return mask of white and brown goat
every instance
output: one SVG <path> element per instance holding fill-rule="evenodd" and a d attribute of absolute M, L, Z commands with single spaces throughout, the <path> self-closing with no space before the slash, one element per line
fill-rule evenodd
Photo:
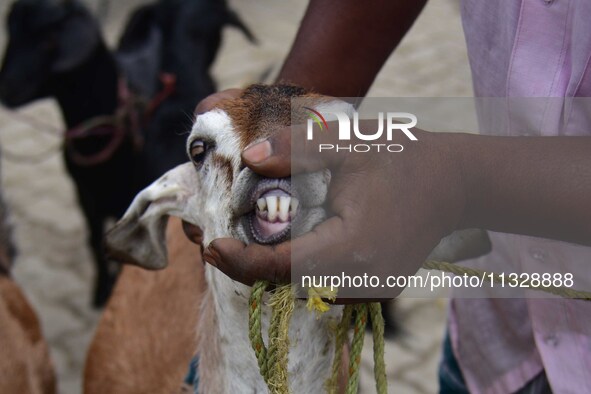
<path fill-rule="evenodd" d="M 321 207 L 328 190 L 329 174 L 323 171 L 302 176 L 299 180 L 263 178 L 243 166 L 240 159 L 242 150 L 250 144 L 261 140 L 289 124 L 291 119 L 291 98 L 299 96 L 310 96 L 305 90 L 289 85 L 264 86 L 255 84 L 244 91 L 241 97 L 220 102 L 213 110 L 198 116 L 188 138 L 187 149 L 192 162 L 184 164 L 169 172 L 138 195 L 124 217 L 108 235 L 108 246 L 124 261 L 133 262 L 145 268 L 156 269 L 165 267 L 167 252 L 164 240 L 167 215 L 177 216 L 202 228 L 204 245 L 219 237 L 235 237 L 245 242 L 275 243 L 307 231 L 324 219 L 325 212 Z M 248 336 L 248 303 L 250 288 L 231 279 L 215 268 L 206 265 L 207 287 L 200 310 L 199 333 L 199 392 L 218 393 L 266 392 L 267 388 L 260 374 Z M 304 302 L 297 301 L 290 328 L 291 349 L 288 367 L 290 387 L 297 387 L 297 392 L 314 393 L 323 392 L 325 383 L 330 374 L 334 348 L 332 327 L 339 319 L 343 308 L 335 307 L 318 319 L 306 309 Z M 333 101 L 328 104 L 349 112 L 353 108 L 345 102 Z M 263 309 L 263 333 L 268 329 L 269 309 Z"/>
<path fill-rule="evenodd" d="M 324 200 L 328 185 L 328 177 L 324 171 L 310 175 L 301 181 L 307 186 L 292 192 L 290 179 L 264 179 L 241 165 L 240 153 L 249 144 L 262 139 L 289 123 L 291 118 L 290 103 L 291 97 L 305 95 L 305 90 L 291 86 L 264 86 L 256 85 L 246 90 L 240 98 L 220 103 L 217 108 L 198 116 L 188 139 L 188 148 L 192 162 L 180 166 L 169 172 L 138 195 L 124 217 L 108 235 L 109 246 L 125 261 L 132 261 L 146 268 L 163 268 L 166 264 L 166 251 L 164 241 L 165 216 L 169 215 L 178 216 L 204 230 L 203 240 L 205 244 L 218 237 L 235 237 L 245 242 L 276 242 L 289 236 L 292 215 L 304 215 L 315 218 L 311 222 L 315 224 L 324 218 L 324 211 L 320 206 Z M 199 323 L 200 392 L 216 393 L 237 392 L 266 392 L 266 385 L 260 374 L 248 337 L 248 300 L 251 288 L 232 280 L 220 271 L 208 266 L 206 270 L 207 290 L 201 310 L 202 319 Z M 290 385 L 304 392 L 321 392 L 328 377 L 333 353 L 332 328 L 339 317 L 341 309 L 336 307 L 319 320 L 306 309 L 304 303 L 297 304 L 292 317 L 291 343 L 295 344 L 290 354 Z M 257 221 L 253 232 L 252 221 L 255 203 L 267 204 L 268 221 Z M 327 349 L 326 356 L 319 356 L 318 349 Z M 299 228 L 297 232 L 307 231 L 311 228 Z"/>

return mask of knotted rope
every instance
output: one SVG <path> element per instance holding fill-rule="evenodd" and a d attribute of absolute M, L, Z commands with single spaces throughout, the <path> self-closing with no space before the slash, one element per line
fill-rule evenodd
<path fill-rule="evenodd" d="M 271 393 L 284 394 L 289 393 L 287 369 L 289 342 L 289 322 L 295 305 L 295 295 L 291 285 L 280 286 L 273 292 L 269 301 L 272 310 L 271 323 L 269 330 L 269 344 L 267 349 L 263 340 L 261 326 L 263 295 L 270 282 L 264 281 L 259 281 L 254 284 L 249 303 L 249 337 L 257 359 L 260 371 Z"/>
<path fill-rule="evenodd" d="M 295 304 L 295 293 L 291 285 L 287 285 L 276 288 L 271 294 L 268 304 L 271 308 L 271 322 L 268 335 L 268 347 L 264 343 L 262 335 L 262 313 L 263 295 L 270 282 L 264 281 L 257 281 L 253 287 L 249 302 L 249 336 L 259 367 L 262 376 L 272 394 L 288 394 L 289 390 L 287 367 L 289 344 L 289 323 Z M 370 314 L 374 335 L 374 352 L 376 383 L 377 391 L 381 394 L 387 392 L 387 382 L 385 373 L 384 350 L 384 323 L 379 302 L 367 304 L 347 305 L 344 309 L 341 320 L 336 329 L 336 336 L 335 353 L 331 375 L 326 384 L 328 393 L 336 393 L 338 385 L 338 377 L 342 360 L 342 355 L 353 313 L 355 313 L 354 332 L 351 349 L 348 372 L 347 394 L 356 394 L 359 381 L 359 370 L 367 320 Z M 322 300 L 323 292 L 316 289 L 310 289 L 308 307 L 321 315 L 329 309 L 329 305 Z M 332 298 L 337 295 L 333 293 Z"/>
<path fill-rule="evenodd" d="M 261 374 L 272 394 L 289 394 L 289 390 L 287 366 L 289 346 L 289 323 L 295 304 L 295 291 L 291 284 L 277 287 L 272 293 L 268 304 L 271 308 L 268 348 L 263 341 L 261 325 L 264 290 L 270 285 L 268 281 L 257 281 L 253 287 L 249 302 L 249 337 L 256 356 Z M 331 374 L 326 384 L 327 393 L 336 393 L 338 389 L 338 379 L 341 368 L 344 346 L 348 339 L 349 327 L 354 316 L 354 328 L 351 346 L 346 393 L 351 394 L 357 393 L 359 381 L 359 371 L 368 315 L 372 323 L 374 350 L 374 372 L 378 394 L 387 393 L 387 381 L 384 357 L 384 323 L 379 303 L 363 303 L 344 306 L 342 317 L 335 331 L 335 351 Z M 492 272 L 482 271 L 446 262 L 428 260 L 423 265 L 424 269 L 441 271 L 459 275 L 477 276 L 488 282 L 503 283 L 502 275 Z M 569 298 L 591 301 L 591 293 L 563 287 L 535 285 L 530 282 L 519 282 L 523 285 L 527 284 L 529 289 Z M 308 289 L 308 309 L 321 314 L 329 310 L 330 306 L 322 298 L 335 300 L 336 293 L 329 293 L 324 289 L 313 289 Z M 504 284 L 515 284 L 518 282 L 505 276 Z"/>

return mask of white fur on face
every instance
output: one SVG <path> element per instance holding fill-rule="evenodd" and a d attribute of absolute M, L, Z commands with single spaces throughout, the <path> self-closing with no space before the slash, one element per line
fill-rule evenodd
<path fill-rule="evenodd" d="M 204 114 L 198 115 L 194 124 L 187 142 L 187 151 L 192 142 L 197 139 L 201 139 L 216 142 L 215 152 L 230 161 L 235 168 L 240 165 L 241 153 L 238 136 L 230 118 L 226 112 L 220 109 L 215 109 Z"/>

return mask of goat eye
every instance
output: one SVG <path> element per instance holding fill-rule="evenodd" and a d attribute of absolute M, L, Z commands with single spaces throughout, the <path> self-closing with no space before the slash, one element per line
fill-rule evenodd
<path fill-rule="evenodd" d="M 190 148 L 190 157 L 193 163 L 197 165 L 202 163 L 205 158 L 206 152 L 208 147 L 206 142 L 202 140 L 196 140 L 191 143 Z"/>

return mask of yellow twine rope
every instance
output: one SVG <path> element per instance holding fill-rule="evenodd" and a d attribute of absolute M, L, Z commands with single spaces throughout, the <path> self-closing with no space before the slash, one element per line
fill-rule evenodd
<path fill-rule="evenodd" d="M 256 356 L 261 374 L 272 394 L 290 394 L 287 369 L 289 345 L 289 323 L 295 304 L 295 294 L 292 285 L 279 286 L 272 292 L 268 305 L 272 308 L 268 347 L 266 347 L 262 337 L 261 326 L 263 295 L 270 282 L 258 280 L 253 287 L 249 302 L 249 337 Z M 384 323 L 379 302 L 363 304 L 348 305 L 344 307 L 342 318 L 335 331 L 335 352 L 331 375 L 326 384 L 328 394 L 336 393 L 338 389 L 338 378 L 342 361 L 343 348 L 348 338 L 348 332 L 353 316 L 355 317 L 353 337 L 351 347 L 346 394 L 357 394 L 359 379 L 359 370 L 367 320 L 369 315 L 372 323 L 374 350 L 374 372 L 378 394 L 387 394 L 387 382 L 384 357 Z M 477 276 L 488 282 L 502 283 L 501 275 L 493 272 L 482 271 L 446 262 L 428 260 L 423 265 L 424 269 L 442 271 L 459 275 Z M 331 307 L 323 299 L 335 300 L 336 293 L 324 288 L 309 288 L 308 309 L 321 315 Z M 563 287 L 545 286 L 519 281 L 529 289 L 569 298 L 591 300 L 591 293 Z M 518 284 L 505 276 L 505 284 Z"/>
<path fill-rule="evenodd" d="M 357 393 L 359 378 L 359 368 L 361 360 L 361 353 L 365 336 L 365 329 L 367 321 L 368 311 L 367 304 L 357 304 L 353 306 L 355 315 L 354 329 L 350 355 L 348 375 L 349 377 L 346 389 L 346 394 L 352 394 Z"/>

